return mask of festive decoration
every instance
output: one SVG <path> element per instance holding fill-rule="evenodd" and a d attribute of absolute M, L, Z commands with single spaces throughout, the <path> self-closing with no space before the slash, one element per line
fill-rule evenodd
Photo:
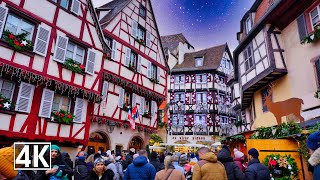
<path fill-rule="evenodd" d="M 275 180 L 297 180 L 298 178 L 299 171 L 297 165 L 297 164 L 294 159 L 294 158 L 291 157 L 291 155 L 286 155 L 282 156 L 279 154 L 270 154 L 272 155 L 267 155 L 263 161 L 264 165 L 268 166 L 268 167 L 270 171 L 270 176 L 272 180 L 272 178 Z"/>
<path fill-rule="evenodd" d="M 0 109 L 8 110 L 12 110 L 14 109 L 14 105 L 9 99 L 5 97 L 1 94 L 0 95 Z"/>
<path fill-rule="evenodd" d="M 80 73 L 83 73 L 84 67 L 85 69 L 84 65 L 77 62 L 70 58 L 69 58 L 65 60 L 64 66 L 68 69 L 74 72 L 82 74 Z"/>
<path fill-rule="evenodd" d="M 228 137 L 226 137 L 219 140 L 223 143 L 227 143 L 227 144 L 231 142 L 238 142 L 245 143 L 246 141 L 246 139 L 243 135 L 239 134 L 241 135 L 236 135 Z"/>
<path fill-rule="evenodd" d="M 33 47 L 32 42 L 26 39 L 26 38 L 28 35 L 28 33 L 22 33 L 14 35 L 14 34 L 7 30 L 3 32 L 3 38 L 9 45 L 10 46 L 14 48 L 15 50 L 20 51 L 25 51 L 25 50 L 29 51 L 33 51 Z"/>
<path fill-rule="evenodd" d="M 129 110 L 130 109 L 131 109 L 129 105 L 126 105 L 126 103 L 123 103 L 123 105 L 122 110 L 128 112 Z"/>
<path fill-rule="evenodd" d="M 148 118 L 151 118 L 151 112 L 148 111 L 144 112 L 145 113 L 141 116 Z"/>
<path fill-rule="evenodd" d="M 252 134 L 251 139 L 275 139 L 282 138 L 294 135 L 299 134 L 301 133 L 301 129 L 297 124 L 293 122 L 288 122 L 290 123 L 284 123 L 280 125 L 272 127 L 263 127 L 257 128 L 257 129 L 253 135 Z"/>
<path fill-rule="evenodd" d="M 69 124 L 69 123 L 73 122 L 74 116 L 73 114 L 67 111 L 61 109 L 59 112 L 52 112 L 52 115 L 54 119 L 55 120 L 61 123 L 65 123 Z"/>
<path fill-rule="evenodd" d="M 116 75 L 110 74 L 106 74 L 105 72 L 104 79 L 105 80 L 126 89 L 130 89 L 132 92 L 145 97 L 146 98 L 156 101 L 160 103 L 165 100 L 165 96 L 151 91 L 150 90 L 137 85 Z"/>
<path fill-rule="evenodd" d="M 151 134 L 150 136 L 149 145 L 151 145 L 151 146 L 155 144 L 153 143 L 162 143 L 163 141 L 161 137 L 159 135 L 155 134 Z"/>
<path fill-rule="evenodd" d="M 144 39 L 138 37 L 138 35 L 135 39 L 138 43 L 145 46 L 146 44 L 144 40 Z"/>
<path fill-rule="evenodd" d="M 135 64 L 133 63 L 129 63 L 129 64 L 128 68 L 132 71 L 136 72 L 137 70 L 137 68 Z"/>
<path fill-rule="evenodd" d="M 105 53 L 104 55 L 103 53 L 103 58 L 108 60 L 112 60 L 110 53 Z"/>
<path fill-rule="evenodd" d="M 304 44 L 306 44 L 307 42 L 307 44 L 316 42 L 317 41 L 320 39 L 320 27 L 318 26 L 316 26 L 314 30 L 314 32 L 313 30 L 310 34 L 309 32 L 309 35 L 304 38 L 301 43 Z"/>
<path fill-rule="evenodd" d="M 100 102 L 102 98 L 101 97 L 100 95 L 86 90 L 69 85 L 63 82 L 57 81 L 47 77 L 40 75 L 39 75 L 34 72 L 27 71 L 23 69 L 17 68 L 13 66 L 3 63 L 0 62 L 0 77 L 4 74 L 9 75 L 11 75 L 11 79 L 16 78 L 19 82 L 23 81 L 36 84 L 37 86 L 42 85 L 46 86 L 46 87 L 50 86 L 54 86 L 55 90 L 55 92 L 59 91 L 60 94 L 67 94 L 68 97 L 73 96 L 74 98 L 77 97 L 81 97 L 85 99 L 88 99 L 89 101 Z"/>

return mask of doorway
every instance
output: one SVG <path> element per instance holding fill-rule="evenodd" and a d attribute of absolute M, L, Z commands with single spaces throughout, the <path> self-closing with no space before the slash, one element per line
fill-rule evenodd
<path fill-rule="evenodd" d="M 88 156 L 92 154 L 94 154 L 98 152 L 99 150 L 102 154 L 102 152 L 105 152 L 110 149 L 109 139 L 108 136 L 103 133 L 98 132 L 94 132 L 90 134 L 89 139 L 88 145 L 86 149 L 86 151 L 88 154 Z"/>
<path fill-rule="evenodd" d="M 134 136 L 129 143 L 128 150 L 133 150 L 133 148 L 136 154 L 140 149 L 143 149 L 143 142 L 142 138 L 138 136 Z"/>

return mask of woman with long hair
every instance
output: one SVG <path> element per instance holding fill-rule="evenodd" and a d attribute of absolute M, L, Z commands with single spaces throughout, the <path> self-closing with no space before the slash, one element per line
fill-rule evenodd
<path fill-rule="evenodd" d="M 185 178 L 181 171 L 174 169 L 174 166 L 172 164 L 173 160 L 172 156 L 166 156 L 164 161 L 165 169 L 160 171 L 156 174 L 155 180 L 185 180 Z"/>

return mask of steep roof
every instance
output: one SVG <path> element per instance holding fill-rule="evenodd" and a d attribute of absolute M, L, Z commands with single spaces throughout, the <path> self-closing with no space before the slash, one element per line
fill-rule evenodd
<path fill-rule="evenodd" d="M 112 10 L 109 13 L 100 19 L 100 23 L 106 23 L 113 19 L 116 15 L 120 13 L 131 1 L 132 0 L 114 0 L 110 2 L 97 8 L 96 7 L 97 11 L 110 10 Z"/>
<path fill-rule="evenodd" d="M 224 45 L 221 45 L 209 48 L 194 52 L 190 53 L 186 53 L 184 56 L 184 60 L 181 64 L 177 64 L 172 70 L 172 72 L 190 71 L 207 70 L 214 70 L 218 68 L 222 59 L 223 55 L 227 48 L 227 44 L 222 44 Z M 199 67 L 195 67 L 195 57 L 201 57 L 203 56 L 204 57 L 203 66 Z"/>
<path fill-rule="evenodd" d="M 179 43 L 179 42 L 184 43 L 186 43 L 193 47 L 188 41 L 182 33 L 180 33 L 178 34 L 169 35 L 165 36 L 161 36 L 161 40 L 163 47 L 166 53 L 168 49 L 169 51 L 170 49 L 170 53 L 171 52 L 178 47 Z"/>

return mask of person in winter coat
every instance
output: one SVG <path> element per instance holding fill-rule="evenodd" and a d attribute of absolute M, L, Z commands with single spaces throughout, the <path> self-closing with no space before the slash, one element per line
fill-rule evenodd
<path fill-rule="evenodd" d="M 88 172 L 91 172 L 94 167 L 94 154 L 92 154 L 89 156 L 88 157 L 85 162 L 86 162 L 87 166 Z"/>
<path fill-rule="evenodd" d="M 308 147 L 311 154 L 311 156 L 308 161 L 308 162 L 311 166 L 313 170 L 313 179 L 319 179 L 320 175 L 320 131 L 318 131 L 310 135 L 309 136 L 307 140 L 307 147 Z"/>
<path fill-rule="evenodd" d="M 114 174 L 113 180 L 120 180 L 120 176 L 118 172 L 117 174 L 117 170 L 115 164 L 109 159 L 107 160 L 105 160 L 105 164 L 106 168 L 112 170 Z"/>
<path fill-rule="evenodd" d="M 69 174 L 73 175 L 73 171 L 72 169 L 63 159 L 60 152 L 60 148 L 56 145 L 51 145 L 51 164 L 53 168 L 49 170 L 43 171 L 37 171 L 36 178 L 34 179 L 45 180 L 49 180 L 50 178 L 50 176 L 54 176 L 60 179 L 64 176 Z M 45 158 L 49 158 L 49 153 L 47 153 Z"/>
<path fill-rule="evenodd" d="M 114 158 L 110 150 L 109 149 L 106 153 L 106 157 L 108 157 L 110 161 L 114 162 Z"/>
<path fill-rule="evenodd" d="M 115 164 L 114 162 L 116 169 L 116 174 L 120 175 L 119 176 L 119 180 L 122 180 L 124 178 L 123 167 L 121 161 L 122 163 L 122 158 L 121 154 L 116 154 L 115 160 Z"/>
<path fill-rule="evenodd" d="M 129 154 L 128 153 L 125 157 L 125 159 L 126 160 L 122 161 L 123 170 L 126 170 L 129 164 L 131 164 L 133 160 L 132 156 Z"/>
<path fill-rule="evenodd" d="M 222 163 L 218 162 L 217 157 L 213 152 L 211 152 L 209 148 L 205 147 L 201 147 L 198 151 L 199 156 L 200 160 L 197 164 L 194 165 L 193 170 L 193 175 L 192 180 L 227 180 L 227 175 L 224 167 Z"/>
<path fill-rule="evenodd" d="M 67 163 L 70 168 L 73 168 L 73 162 L 70 157 L 70 155 L 66 152 L 62 152 L 61 155 L 63 160 Z M 68 179 L 71 180 L 72 180 L 72 178 L 73 174 L 68 174 Z"/>
<path fill-rule="evenodd" d="M 1 177 L 2 175 L 4 179 L 5 178 L 11 179 L 17 176 L 18 175 L 18 171 L 15 171 L 13 167 L 14 165 L 14 150 L 15 152 L 17 157 L 20 152 L 24 146 L 24 145 L 19 146 L 19 150 L 16 146 L 16 149 L 14 149 L 13 145 L 9 147 L 0 148 L 0 178 L 3 178 Z"/>
<path fill-rule="evenodd" d="M 85 162 L 85 157 L 83 156 L 78 156 L 75 166 L 74 171 L 74 180 L 83 180 L 87 178 L 89 174 L 90 171 L 88 170 L 87 165 Z"/>
<path fill-rule="evenodd" d="M 132 164 L 130 164 L 126 170 L 124 178 L 126 180 L 154 180 L 156 174 L 156 170 L 152 164 L 148 163 L 147 154 L 148 153 L 144 150 L 140 150 L 139 152 L 139 156 L 134 159 Z"/>
<path fill-rule="evenodd" d="M 163 169 L 158 158 L 157 157 L 157 153 L 153 151 L 152 153 L 151 151 L 150 158 L 150 163 L 155 167 L 156 171 L 157 172 L 158 172 Z"/>
<path fill-rule="evenodd" d="M 156 180 L 185 180 L 185 178 L 184 174 L 180 173 L 182 172 L 174 168 L 173 163 L 172 165 L 173 160 L 172 156 L 166 156 L 164 161 L 165 165 L 165 169 L 158 172 L 157 173 L 155 179 Z"/>
<path fill-rule="evenodd" d="M 267 167 L 260 163 L 259 158 L 258 160 L 259 155 L 258 151 L 254 148 L 253 148 L 248 151 L 249 157 L 249 161 L 247 169 L 245 171 L 245 179 L 248 180 L 270 180 L 270 176 L 269 171 Z"/>
<path fill-rule="evenodd" d="M 106 168 L 105 163 L 103 158 L 97 158 L 94 162 L 94 167 L 90 173 L 90 174 L 87 179 L 88 180 L 113 180 L 114 174 L 112 170 Z"/>
<path fill-rule="evenodd" d="M 175 169 L 180 170 L 182 174 L 185 174 L 184 169 L 184 168 L 179 165 L 179 161 L 180 159 L 181 153 L 177 152 L 177 154 L 176 152 L 174 156 L 173 154 L 173 163 L 172 163 Z"/>
<path fill-rule="evenodd" d="M 222 149 L 219 151 L 217 156 L 219 161 L 224 165 L 228 178 L 228 180 L 243 180 L 243 174 L 239 167 L 234 162 L 229 149 L 225 144 Z"/>
<path fill-rule="evenodd" d="M 243 172 L 245 172 L 244 164 L 243 166 L 244 160 L 244 153 L 243 153 L 237 149 L 235 147 L 234 152 L 234 161 L 236 165 L 240 168 L 241 172 L 245 173 Z"/>

